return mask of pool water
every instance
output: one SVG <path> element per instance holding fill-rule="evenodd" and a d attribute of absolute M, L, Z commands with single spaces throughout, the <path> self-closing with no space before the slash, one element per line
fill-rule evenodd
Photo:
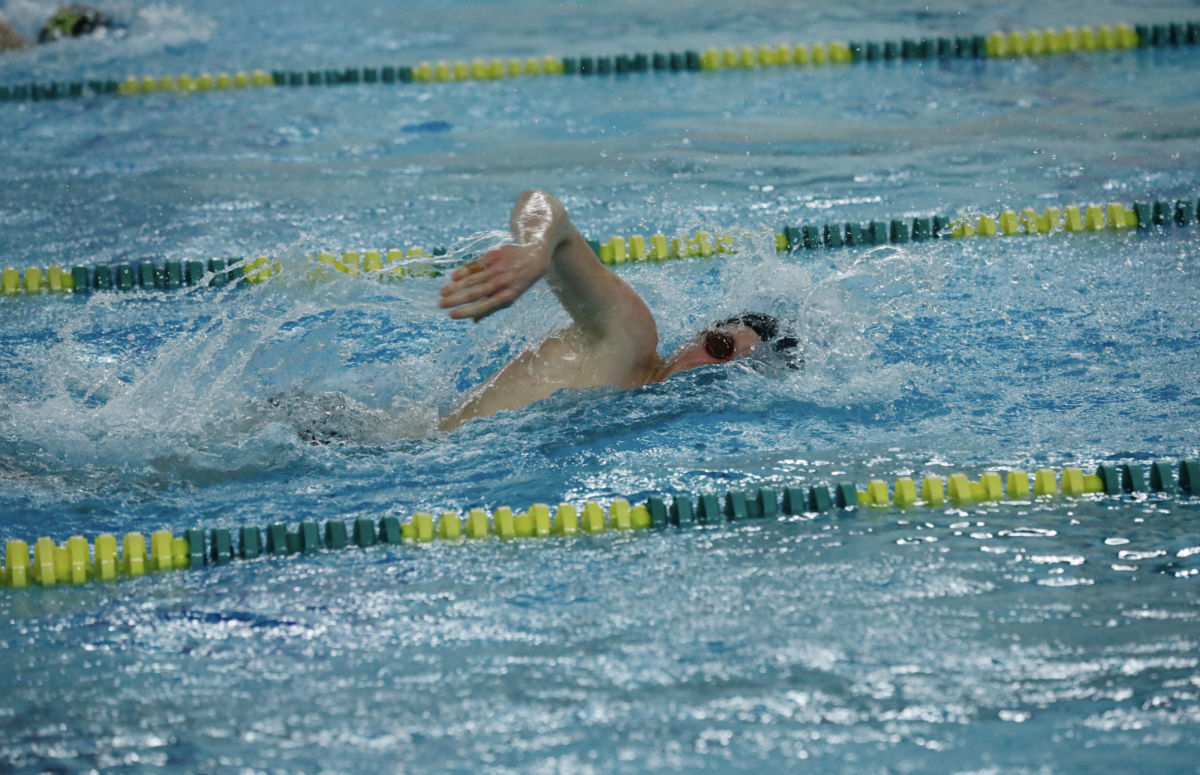
<path fill-rule="evenodd" d="M 282 274 L 256 287 L 0 299 L 0 540 L 366 517 L 649 496 L 1018 469 L 1197 457 L 1200 226 L 778 254 L 772 234 L 787 225 L 1197 196 L 1198 50 L 1185 47 L 1010 61 L 358 87 L 288 89 L 0 104 L 0 252 L 13 267 L 273 254 Z M 548 540 L 389 547 L 260 560 L 103 585 L 0 591 L 0 772 L 344 773 L 375 772 L 599 773 L 776 771 L 1002 773 L 1195 772 L 1200 729 L 1200 500 L 1176 493 L 786 516 L 774 521 Z M 401 11 L 365 3 L 109 5 L 125 34 L 0 56 L 0 82 L 245 69 L 309 69 L 494 56 L 580 55 L 831 39 L 887 39 L 1091 23 L 1188 21 L 1190 4 L 1162 3 L 1135 20 L 1128 4 L 880 5 L 859 0 L 837 6 L 430 3 Z M 587 236 L 705 230 L 743 234 L 736 256 L 619 269 L 654 309 L 664 352 L 713 319 L 753 308 L 779 315 L 804 343 L 803 371 L 750 364 L 698 370 L 638 390 L 569 392 L 441 434 L 436 418 L 521 348 L 566 320 L 544 286 L 481 325 L 449 321 L 434 308 L 440 278 L 381 281 L 314 271 L 309 252 L 446 245 L 446 266 L 501 239 L 513 197 L 533 185 L 558 194 Z M 26 36 L 54 4 L 11 0 L 3 10 Z"/>

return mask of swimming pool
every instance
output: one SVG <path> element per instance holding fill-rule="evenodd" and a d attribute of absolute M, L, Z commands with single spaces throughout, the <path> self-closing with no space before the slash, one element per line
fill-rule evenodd
<path fill-rule="evenodd" d="M 301 522 L 593 500 L 967 473 L 1197 457 L 1197 226 L 778 254 L 772 234 L 787 225 L 1197 196 L 1195 47 L 1023 60 L 791 70 L 258 91 L 3 104 L 0 248 L 11 266 L 274 255 L 286 271 L 254 287 L 0 298 L 0 540 Z M 259 560 L 106 584 L 0 591 L 0 769 L 13 772 L 620 772 L 781 770 L 974 773 L 1192 771 L 1197 737 L 1197 500 L 1178 494 L 824 513 L 759 522 L 549 540 L 391 547 Z M 1133 20 L 1119 4 L 958 8 L 852 3 L 833 8 L 499 5 L 452 2 L 396 12 L 357 2 L 264 10 L 228 3 L 114 8 L 130 34 L 0 58 L 0 82 L 280 66 L 295 69 L 494 56 L 579 55 L 838 39 L 880 39 Z M 790 318 L 806 343 L 804 372 L 781 375 L 741 367 L 693 372 L 637 391 L 569 393 L 441 435 L 430 430 L 455 397 L 561 318 L 545 290 L 480 326 L 452 324 L 433 311 L 439 279 L 311 276 L 307 253 L 445 244 L 453 261 L 504 226 L 513 195 L 531 185 L 555 191 L 587 234 L 748 232 L 737 256 L 621 267 L 655 312 L 665 350 L 713 318 L 759 308 Z M 1155 8 L 1149 22 L 1190 18 L 1179 3 Z M 14 19 L 46 9 L 9 3 Z"/>

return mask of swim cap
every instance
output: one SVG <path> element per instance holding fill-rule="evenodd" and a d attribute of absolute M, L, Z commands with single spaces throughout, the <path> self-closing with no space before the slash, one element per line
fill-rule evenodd
<path fill-rule="evenodd" d="M 763 343 L 772 343 L 772 350 L 784 357 L 788 369 L 799 370 L 804 364 L 804 357 L 798 352 L 799 340 L 788 333 L 780 337 L 780 324 L 778 318 L 761 312 L 746 312 L 717 322 L 713 327 L 720 327 L 740 324 L 751 328 L 759 337 Z"/>
<path fill-rule="evenodd" d="M 113 23 L 112 18 L 98 9 L 84 5 L 72 5 L 58 9 L 39 34 L 38 43 L 46 43 L 66 37 L 78 37 L 90 34 L 97 29 L 110 27 Z"/>

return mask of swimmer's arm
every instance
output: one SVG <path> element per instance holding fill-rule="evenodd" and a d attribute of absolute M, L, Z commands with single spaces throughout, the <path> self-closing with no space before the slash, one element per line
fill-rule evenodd
<path fill-rule="evenodd" d="M 546 192 L 530 191 L 519 196 L 510 221 L 515 244 L 505 245 L 456 270 L 441 292 L 440 307 L 450 309 L 451 318 L 480 320 L 510 305 L 543 276 L 574 322 L 521 353 L 441 421 L 440 426 L 447 431 L 472 419 L 507 409 L 519 409 L 565 388 L 586 388 L 606 385 L 628 388 L 648 383 L 658 369 L 657 332 L 653 316 L 636 292 L 602 264 L 569 219 L 564 207 Z"/>
<path fill-rule="evenodd" d="M 7 21 L 0 15 L 0 53 L 9 50 L 19 50 L 25 48 L 25 41 Z"/>
<path fill-rule="evenodd" d="M 590 348 L 619 342 L 625 356 L 638 361 L 656 353 L 657 343 L 656 325 L 646 304 L 634 290 L 602 264 L 570 220 L 565 208 L 552 196 L 541 190 L 523 192 L 515 203 L 509 223 L 516 243 L 505 245 L 456 270 L 441 291 L 440 307 L 450 309 L 450 318 L 480 320 L 510 305 L 544 276 Z"/>

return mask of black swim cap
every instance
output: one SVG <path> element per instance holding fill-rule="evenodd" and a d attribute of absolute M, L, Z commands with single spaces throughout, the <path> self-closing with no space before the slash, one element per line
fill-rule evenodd
<path fill-rule="evenodd" d="M 799 370 L 804 364 L 804 358 L 797 352 L 783 352 L 797 350 L 800 341 L 792 335 L 779 336 L 780 321 L 774 316 L 759 312 L 745 312 L 738 315 L 716 322 L 713 327 L 721 327 L 742 324 L 753 330 L 763 343 L 773 342 L 773 349 L 785 356 L 788 369 Z"/>

